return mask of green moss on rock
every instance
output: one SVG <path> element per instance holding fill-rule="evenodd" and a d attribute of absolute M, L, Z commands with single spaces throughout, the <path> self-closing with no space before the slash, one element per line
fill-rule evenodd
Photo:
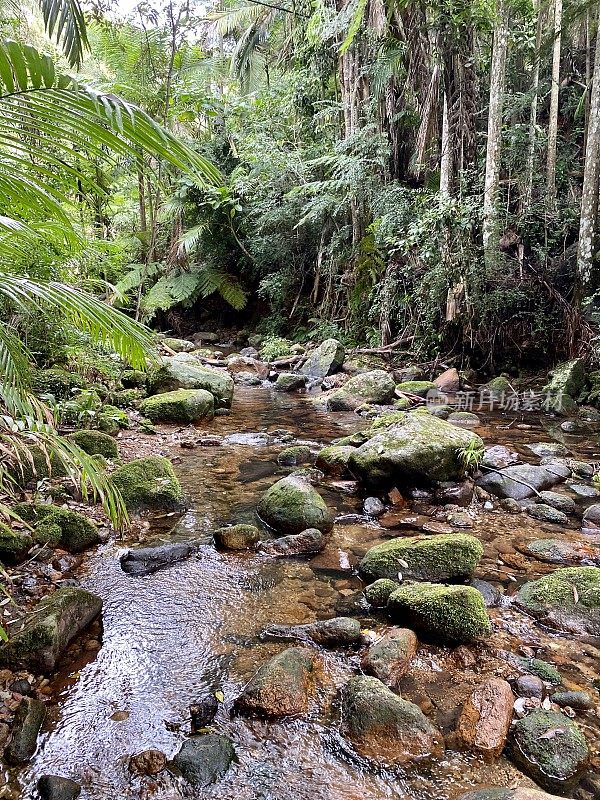
<path fill-rule="evenodd" d="M 66 437 L 89 455 L 101 455 L 108 459 L 117 459 L 119 455 L 117 444 L 114 438 L 101 431 L 89 430 L 80 430 L 70 434 Z"/>
<path fill-rule="evenodd" d="M 349 474 L 348 469 L 348 461 L 355 448 L 349 445 L 332 445 L 322 449 L 318 454 L 316 462 L 317 468 L 328 474 L 340 476 L 345 476 Z"/>
<path fill-rule="evenodd" d="M 68 399 L 72 396 L 75 389 L 86 387 L 86 381 L 80 376 L 59 368 L 52 368 L 35 372 L 31 382 L 32 390 L 36 395 L 48 394 L 52 395 L 56 400 Z"/>
<path fill-rule="evenodd" d="M 148 376 L 148 387 L 150 394 L 175 391 L 179 389 L 202 389 L 211 393 L 215 399 L 215 405 L 229 407 L 233 398 L 234 384 L 233 380 L 229 374 L 203 366 L 191 355 L 186 359 L 170 358 L 162 359 L 158 366 L 151 370 Z"/>
<path fill-rule="evenodd" d="M 546 623 L 563 630 L 600 635 L 600 567 L 570 567 L 559 569 L 544 577 L 524 584 L 517 593 L 515 600 L 518 606 L 536 618 Z"/>
<path fill-rule="evenodd" d="M 416 583 L 403 585 L 391 594 L 388 601 L 387 610 L 393 619 L 406 626 L 444 641 L 455 642 L 468 642 L 491 634 L 491 625 L 482 595 L 472 586 L 449 586 L 431 583 Z"/>
<path fill-rule="evenodd" d="M 359 572 L 371 581 L 380 578 L 395 579 L 399 572 L 405 577 L 431 581 L 444 581 L 461 579 L 472 575 L 483 554 L 483 546 L 479 540 L 467 534 L 456 533 L 431 536 L 401 537 L 386 541 L 369 549 L 359 565 Z"/>
<path fill-rule="evenodd" d="M 416 381 L 405 381 L 396 385 L 396 391 L 414 395 L 425 398 L 429 392 L 438 392 L 436 384 L 430 381 Z"/>
<path fill-rule="evenodd" d="M 143 400 L 140 405 L 141 413 L 154 422 L 171 422 L 187 424 L 206 419 L 211 419 L 214 415 L 214 396 L 209 392 L 202 389 L 180 389 L 175 391 L 158 394 Z"/>
<path fill-rule="evenodd" d="M 310 448 L 308 446 L 298 445 L 286 448 L 280 452 L 277 458 L 278 464 L 285 466 L 295 466 L 312 462 L 312 456 Z"/>
<path fill-rule="evenodd" d="M 0 562 L 9 565 L 19 563 L 24 559 L 33 543 L 31 536 L 27 532 L 15 531 L 5 524 L 0 522 Z"/>
<path fill-rule="evenodd" d="M 399 583 L 393 580 L 386 578 L 381 578 L 366 587 L 364 591 L 365 597 L 367 601 L 372 607 L 379 608 L 386 608 L 390 596 L 394 591 L 400 587 Z"/>
<path fill-rule="evenodd" d="M 509 740 L 509 752 L 511 757 L 520 768 L 544 788 L 563 791 L 573 786 L 581 774 L 587 763 L 589 752 L 585 737 L 573 721 L 560 712 L 537 710 L 514 723 Z"/>
<path fill-rule="evenodd" d="M 391 402 L 394 396 L 395 386 L 393 378 L 386 372 L 382 370 L 375 370 L 354 376 L 345 385 L 331 394 L 327 400 L 327 408 L 331 411 L 355 410 L 365 403 L 385 404 Z"/>
<path fill-rule="evenodd" d="M 168 459 L 158 456 L 151 456 L 136 459 L 122 466 L 112 474 L 112 483 L 120 492 L 128 510 L 155 509 L 182 509 L 184 496 L 181 486 Z"/>
<path fill-rule="evenodd" d="M 523 671 L 536 676 L 546 682 L 557 685 L 562 684 L 562 679 L 557 669 L 551 664 L 541 659 L 524 657 L 518 657 L 518 665 Z"/>
<path fill-rule="evenodd" d="M 35 526 L 33 535 L 37 542 L 54 546 L 60 546 L 70 552 L 77 553 L 99 542 L 98 530 L 91 520 L 81 513 L 56 506 L 41 504 L 18 504 L 14 509 L 19 516 L 31 525 Z"/>
<path fill-rule="evenodd" d="M 331 530 L 333 523 L 332 516 L 323 499 L 315 489 L 306 481 L 295 475 L 291 475 L 278 481 L 264 494 L 257 507 L 258 514 L 269 526 L 279 533 L 284 534 L 298 534 L 307 529 L 315 528 L 324 533 Z"/>

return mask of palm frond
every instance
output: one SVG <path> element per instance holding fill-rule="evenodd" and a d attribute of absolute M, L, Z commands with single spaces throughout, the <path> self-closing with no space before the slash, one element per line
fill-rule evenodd
<path fill-rule="evenodd" d="M 60 44 L 71 66 L 80 66 L 84 50 L 89 49 L 89 45 L 87 37 L 85 17 L 78 0 L 38 0 L 47 33 Z"/>

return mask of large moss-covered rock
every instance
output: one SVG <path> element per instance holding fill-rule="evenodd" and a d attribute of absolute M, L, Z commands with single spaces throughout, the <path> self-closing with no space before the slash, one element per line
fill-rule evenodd
<path fill-rule="evenodd" d="M 214 397 L 210 392 L 203 389 L 179 389 L 179 390 L 157 394 L 143 400 L 140 405 L 140 412 L 153 422 L 170 422 L 187 424 L 196 422 L 205 419 L 212 419 L 214 412 Z"/>
<path fill-rule="evenodd" d="M 186 740 L 174 758 L 172 763 L 189 783 L 196 787 L 204 787 L 215 782 L 224 775 L 235 758 L 235 751 L 233 743 L 228 737 L 218 734 L 206 734 Z"/>
<path fill-rule="evenodd" d="M 311 352 L 307 360 L 302 366 L 300 370 L 302 374 L 312 378 L 323 378 L 340 370 L 344 362 L 345 356 L 345 348 L 337 339 L 328 339 Z"/>
<path fill-rule="evenodd" d="M 509 380 L 504 376 L 497 376 L 481 387 L 484 399 L 486 398 L 495 403 L 499 403 L 504 401 L 515 393 L 515 391 Z"/>
<path fill-rule="evenodd" d="M 11 565 L 19 563 L 24 560 L 33 543 L 32 537 L 26 532 L 13 530 L 8 526 L 0 522 L 0 563 L 7 565 Z"/>
<path fill-rule="evenodd" d="M 548 789 L 564 791 L 574 785 L 584 769 L 588 760 L 589 750 L 584 736 L 573 721 L 559 712 L 538 710 L 517 721 L 512 728 L 509 744 L 510 756 L 520 768 L 541 786 Z"/>
<path fill-rule="evenodd" d="M 548 376 L 549 380 L 544 390 L 550 397 L 560 399 L 564 394 L 572 398 L 576 398 L 584 387 L 586 377 L 584 360 L 579 357 L 570 361 L 561 363 L 551 370 Z"/>
<path fill-rule="evenodd" d="M 333 524 L 332 515 L 319 493 L 306 481 L 296 475 L 291 475 L 276 482 L 263 496 L 258 505 L 257 510 L 261 519 L 277 532 L 281 534 L 298 534 L 307 529 L 315 528 L 325 533 L 331 530 Z"/>
<path fill-rule="evenodd" d="M 217 529 L 214 532 L 214 538 L 217 545 L 226 549 L 239 550 L 253 549 L 260 540 L 260 531 L 257 527 L 247 524 L 237 524 Z"/>
<path fill-rule="evenodd" d="M 375 677 L 357 676 L 350 679 L 342 691 L 341 722 L 341 731 L 351 742 L 359 754 L 385 767 L 408 766 L 439 757 L 443 754 L 443 737 L 416 705 L 399 697 Z"/>
<path fill-rule="evenodd" d="M 117 444 L 114 438 L 104 432 L 95 430 L 77 430 L 66 437 L 89 455 L 100 455 L 108 459 L 115 459 L 119 456 Z"/>
<path fill-rule="evenodd" d="M 369 549 L 359 565 L 359 571 L 367 580 L 372 581 L 382 578 L 395 579 L 400 572 L 403 577 L 436 582 L 461 579 L 472 575 L 483 554 L 483 548 L 479 540 L 467 534 L 456 533 L 431 536 L 401 537 L 386 541 Z"/>
<path fill-rule="evenodd" d="M 355 448 L 348 445 L 331 445 L 322 449 L 317 455 L 316 466 L 324 472 L 328 474 L 339 476 L 345 476 L 348 472 L 348 461 Z"/>
<path fill-rule="evenodd" d="M 21 444 L 15 444 L 15 453 L 18 460 L 9 469 L 10 475 L 16 486 L 25 487 L 32 481 L 39 481 L 45 478 L 59 478 L 67 476 L 67 471 L 62 461 L 37 445 L 29 444 L 25 447 Z"/>
<path fill-rule="evenodd" d="M 274 717 L 302 714 L 307 711 L 311 693 L 314 687 L 316 656 L 313 650 L 303 647 L 292 647 L 278 654 L 262 665 L 258 671 L 246 686 L 236 703 L 237 707 L 246 714 Z"/>
<path fill-rule="evenodd" d="M 357 375 L 348 380 L 343 387 L 330 394 L 327 400 L 327 408 L 331 411 L 339 411 L 354 410 L 365 403 L 385 404 L 391 402 L 394 396 L 395 382 L 390 374 L 382 370 L 375 370 Z"/>
<path fill-rule="evenodd" d="M 59 546 L 73 553 L 78 553 L 99 542 L 99 536 L 97 528 L 91 520 L 81 513 L 57 506 L 41 504 L 23 504 L 16 505 L 15 510 L 23 520 L 34 526 L 34 537 L 38 542 L 55 546 Z"/>
<path fill-rule="evenodd" d="M 151 456 L 133 460 L 116 470 L 112 475 L 113 485 L 120 491 L 128 510 L 153 509 L 177 509 L 182 507 L 184 498 L 183 491 L 169 460 L 159 456 Z"/>
<path fill-rule="evenodd" d="M 483 442 L 475 433 L 459 428 L 431 415 L 413 412 L 407 414 L 393 426 L 375 435 L 349 456 L 348 465 L 351 471 L 370 486 L 408 481 L 419 483 L 435 481 L 450 481 L 464 477 L 462 453 L 465 449 L 483 449 Z"/>
<path fill-rule="evenodd" d="M 431 583 L 415 583 L 403 585 L 391 594 L 388 601 L 387 610 L 394 620 L 438 639 L 451 642 L 468 642 L 490 634 L 491 628 L 489 617 L 481 593 L 471 586 L 449 586 Z"/>
<path fill-rule="evenodd" d="M 396 390 L 397 392 L 409 394 L 424 398 L 431 392 L 437 395 L 438 391 L 438 387 L 434 382 L 417 380 L 413 381 L 405 381 L 396 385 Z"/>
<path fill-rule="evenodd" d="M 61 588 L 40 602 L 33 612 L 28 616 L 22 629 L 12 635 L 9 641 L 0 648 L 0 664 L 11 669 L 22 668 L 50 672 L 54 670 L 58 660 L 70 642 L 100 614 L 102 607 L 101 598 L 81 588 Z"/>
<path fill-rule="evenodd" d="M 280 373 L 275 382 L 274 387 L 277 391 L 290 392 L 305 388 L 306 384 L 306 376 L 293 373 Z"/>
<path fill-rule="evenodd" d="M 401 680 L 408 670 L 411 662 L 417 651 L 418 641 L 414 632 L 405 628 L 394 628 L 386 633 L 370 647 L 363 657 L 361 663 L 361 667 L 365 673 L 376 677 L 393 690 L 399 692 Z"/>
<path fill-rule="evenodd" d="M 552 573 L 537 580 L 525 583 L 516 594 L 515 601 L 518 606 L 545 624 L 567 631 L 600 635 L 600 567 L 569 567 L 557 570 Z"/>
<path fill-rule="evenodd" d="M 382 578 L 375 581 L 364 589 L 365 597 L 368 603 L 375 608 L 386 608 L 390 596 L 400 585 L 396 580 Z"/>
<path fill-rule="evenodd" d="M 201 365 L 190 355 L 189 359 L 165 358 L 148 374 L 148 389 L 151 394 L 175 391 L 179 389 L 203 389 L 209 392 L 215 397 L 215 405 L 229 407 L 233 398 L 234 382 L 230 375 Z"/>

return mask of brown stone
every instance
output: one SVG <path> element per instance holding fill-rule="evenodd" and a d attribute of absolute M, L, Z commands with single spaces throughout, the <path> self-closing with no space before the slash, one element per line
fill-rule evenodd
<path fill-rule="evenodd" d="M 416 652 L 418 644 L 417 636 L 411 629 L 399 628 L 388 632 L 372 645 L 362 659 L 361 666 L 364 672 L 377 678 L 394 691 L 399 691 L 401 678 L 405 675 Z"/>
<path fill-rule="evenodd" d="M 491 760 L 498 757 L 501 753 L 504 747 L 511 723 L 514 699 L 510 686 L 505 680 L 498 678 L 491 678 L 479 686 L 465 702 L 458 725 L 458 735 L 464 746 Z"/>
<path fill-rule="evenodd" d="M 164 753 L 156 749 L 150 749 L 130 757 L 129 763 L 129 769 L 133 774 L 154 776 L 157 775 L 166 768 L 167 759 Z"/>
<path fill-rule="evenodd" d="M 254 358 L 241 356 L 233 356 L 227 360 L 227 371 L 234 375 L 242 372 L 254 375 L 261 379 L 266 379 L 269 374 L 269 365 Z"/>
<path fill-rule="evenodd" d="M 307 647 L 292 647 L 278 654 L 262 665 L 247 685 L 237 701 L 236 706 L 246 714 L 274 717 L 302 714 L 308 710 L 309 701 L 314 685 L 314 674 L 316 662 L 316 653 Z"/>
<path fill-rule="evenodd" d="M 457 370 L 454 368 L 449 368 L 439 375 L 433 382 L 435 384 L 439 391 L 445 394 L 454 394 L 460 390 L 460 377 Z"/>

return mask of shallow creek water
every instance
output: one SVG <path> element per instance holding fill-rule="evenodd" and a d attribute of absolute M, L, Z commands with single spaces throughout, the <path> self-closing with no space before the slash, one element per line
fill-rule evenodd
<path fill-rule="evenodd" d="M 521 777 L 506 759 L 491 765 L 449 749 L 439 764 L 396 775 L 382 773 L 357 760 L 337 733 L 336 690 L 359 669 L 360 653 L 337 651 L 323 652 L 320 688 L 310 714 L 304 719 L 270 722 L 246 719 L 231 712 L 233 702 L 258 665 L 288 644 L 262 642 L 259 635 L 268 624 L 309 622 L 342 613 L 360 615 L 365 627 L 381 633 L 387 625 L 385 617 L 370 618 L 365 607 L 357 609 L 355 596 L 362 586 L 352 568 L 369 546 L 387 537 L 412 531 L 386 531 L 368 520 L 337 523 L 326 551 L 312 559 L 272 559 L 252 553 L 225 553 L 215 550 L 210 532 L 219 524 L 253 520 L 257 499 L 276 478 L 291 471 L 277 466 L 277 453 L 286 445 L 271 434 L 284 428 L 297 440 L 323 444 L 367 424 L 354 414 L 328 414 L 316 408 L 308 396 L 279 394 L 266 387 L 237 388 L 231 417 L 216 418 L 205 430 L 226 437 L 222 447 L 172 448 L 179 460 L 175 467 L 190 498 L 190 509 L 168 533 L 158 528 L 145 541 L 192 539 L 202 541 L 198 556 L 143 578 L 125 575 L 118 559 L 128 542 L 108 543 L 87 559 L 80 583 L 104 599 L 102 647 L 93 660 L 59 674 L 54 683 L 56 714 L 41 738 L 39 750 L 30 768 L 20 776 L 24 798 L 33 798 L 35 781 L 43 773 L 70 775 L 83 784 L 82 800 L 129 798 L 241 800 L 382 800 L 386 798 L 451 800 L 478 784 L 516 785 Z M 489 643 L 467 649 L 422 645 L 403 685 L 402 695 L 418 703 L 447 735 L 453 728 L 462 702 L 483 676 L 511 672 L 493 653 L 528 646 L 560 667 L 566 686 L 593 692 L 591 684 L 600 654 L 595 643 L 545 631 L 506 604 L 491 611 L 495 631 Z M 225 695 L 213 727 L 234 739 L 239 761 L 216 786 L 194 791 L 166 772 L 155 779 L 132 778 L 127 769 L 128 756 L 155 747 L 172 757 L 189 731 L 188 708 L 197 698 L 216 691 Z M 486 552 L 477 574 L 510 592 L 527 577 L 556 568 L 521 556 L 513 545 L 522 538 L 579 537 L 578 529 L 545 525 L 527 517 L 494 511 L 474 515 L 474 533 L 484 541 Z M 522 449 L 527 442 L 549 439 L 536 419 L 530 431 L 504 427 L 511 419 L 487 418 L 480 432 L 487 444 L 501 442 Z M 340 516 L 360 512 L 362 497 L 349 495 L 332 481 L 319 488 Z M 578 455 L 592 460 L 599 450 L 594 441 L 571 437 L 566 444 Z M 592 712 L 578 718 L 590 741 L 598 740 L 598 718 Z"/>

